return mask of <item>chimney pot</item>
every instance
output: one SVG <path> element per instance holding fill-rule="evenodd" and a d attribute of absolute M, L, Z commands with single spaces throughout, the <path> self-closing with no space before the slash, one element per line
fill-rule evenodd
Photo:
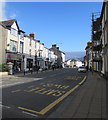
<path fill-rule="evenodd" d="M 56 48 L 59 50 L 59 47 Z"/>
<path fill-rule="evenodd" d="M 40 43 L 40 40 L 38 40 L 36 41 Z"/>
<path fill-rule="evenodd" d="M 35 34 L 33 33 L 31 33 L 28 35 L 34 39 L 35 38 Z"/>
<path fill-rule="evenodd" d="M 56 44 L 53 44 L 52 47 L 56 47 Z"/>

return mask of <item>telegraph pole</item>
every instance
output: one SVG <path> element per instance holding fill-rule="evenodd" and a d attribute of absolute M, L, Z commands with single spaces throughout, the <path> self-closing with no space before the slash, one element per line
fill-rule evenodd
<path fill-rule="evenodd" d="M 94 32 L 93 31 L 93 27 L 94 17 L 94 13 L 92 13 L 92 75 L 93 73 L 94 68 L 93 55 L 93 36 Z"/>

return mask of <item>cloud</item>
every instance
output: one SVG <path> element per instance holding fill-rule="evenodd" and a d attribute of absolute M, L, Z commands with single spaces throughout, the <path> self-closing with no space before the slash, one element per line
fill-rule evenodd
<path fill-rule="evenodd" d="M 0 1 L 0 20 L 5 20 L 6 19 L 5 12 L 5 0 L 2 0 L 2 3 L 1 0 Z"/>
<path fill-rule="evenodd" d="M 10 18 L 12 19 L 16 19 L 17 16 L 14 12 L 11 16 L 10 14 Z"/>

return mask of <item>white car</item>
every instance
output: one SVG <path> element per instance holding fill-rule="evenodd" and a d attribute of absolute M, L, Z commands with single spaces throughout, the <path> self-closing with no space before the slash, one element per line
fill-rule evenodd
<path fill-rule="evenodd" d="M 85 66 L 81 66 L 78 68 L 78 72 L 86 72 L 87 70 Z"/>

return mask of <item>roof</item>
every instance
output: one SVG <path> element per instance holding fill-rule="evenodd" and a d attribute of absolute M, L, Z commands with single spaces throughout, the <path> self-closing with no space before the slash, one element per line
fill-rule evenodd
<path fill-rule="evenodd" d="M 13 24 L 15 22 L 18 28 L 18 30 L 20 30 L 18 25 L 16 19 L 12 19 L 12 20 L 0 21 L 0 24 L 6 27 L 11 27 Z"/>
<path fill-rule="evenodd" d="M 72 60 L 70 59 L 69 59 L 64 62 L 70 61 Z"/>
<path fill-rule="evenodd" d="M 1 23 L 6 26 L 11 26 L 16 20 L 17 19 L 12 19 L 12 20 L 0 21 L 0 23 Z"/>
<path fill-rule="evenodd" d="M 107 2 L 103 2 L 102 10 L 101 11 L 101 16 L 100 14 L 101 18 L 102 20 L 104 10 L 105 8 L 105 3 Z"/>

